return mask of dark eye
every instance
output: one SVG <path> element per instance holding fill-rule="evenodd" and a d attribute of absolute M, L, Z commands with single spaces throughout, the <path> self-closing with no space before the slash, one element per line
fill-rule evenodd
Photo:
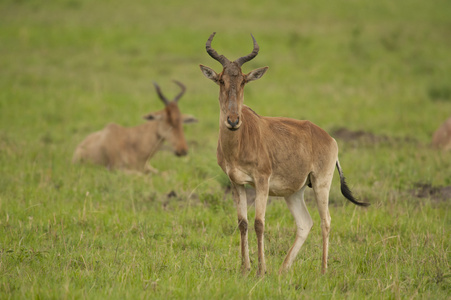
<path fill-rule="evenodd" d="M 221 78 L 220 80 L 219 78 L 219 82 L 222 86 L 224 84 L 224 80 Z"/>

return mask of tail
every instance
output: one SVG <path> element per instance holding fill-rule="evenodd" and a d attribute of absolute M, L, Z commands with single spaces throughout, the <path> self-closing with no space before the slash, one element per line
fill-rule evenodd
<path fill-rule="evenodd" d="M 339 163 L 338 159 L 337 158 L 336 166 L 338 170 L 340 178 L 341 190 L 341 191 L 345 198 L 346 198 L 350 201 L 356 205 L 361 206 L 369 206 L 370 204 L 371 203 L 361 202 L 357 201 L 355 197 L 353 196 L 351 191 L 347 185 L 343 172 Z"/>

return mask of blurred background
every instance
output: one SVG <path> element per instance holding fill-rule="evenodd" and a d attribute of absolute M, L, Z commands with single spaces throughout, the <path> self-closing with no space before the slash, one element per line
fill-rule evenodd
<path fill-rule="evenodd" d="M 198 66 L 200 62 L 221 71 L 220 65 L 205 53 L 205 42 L 213 30 L 217 32 L 212 46 L 230 59 L 235 59 L 252 51 L 251 32 L 256 38 L 261 48 L 259 56 L 242 68 L 245 73 L 257 67 L 270 66 L 269 71 L 263 79 L 246 87 L 245 102 L 259 114 L 309 119 L 328 130 L 340 126 L 394 136 L 412 136 L 425 143 L 429 141 L 434 130 L 451 112 L 451 21 L 449 1 L 313 1 L 221 1 L 130 1 L 30 1 L 3 1 L 0 5 L 0 114 L 2 134 L 64 141 L 72 147 L 81 136 L 112 121 L 128 126 L 137 124 L 144 113 L 161 108 L 151 83 L 157 81 L 168 95 L 177 91 L 171 80 L 176 79 L 185 83 L 189 90 L 181 103 L 182 111 L 194 114 L 201 120 L 202 126 L 188 128 L 200 136 L 213 137 L 218 117 L 217 87 L 202 76 Z"/>

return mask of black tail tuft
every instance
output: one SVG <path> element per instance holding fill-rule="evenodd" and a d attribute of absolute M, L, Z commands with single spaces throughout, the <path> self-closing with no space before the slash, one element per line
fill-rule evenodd
<path fill-rule="evenodd" d="M 361 202 L 357 201 L 357 200 L 353 195 L 350 189 L 347 184 L 343 173 L 339 163 L 337 159 L 336 165 L 339 173 L 340 178 L 341 190 L 343 196 L 356 205 L 361 206 L 369 206 L 370 204 L 371 203 Z"/>

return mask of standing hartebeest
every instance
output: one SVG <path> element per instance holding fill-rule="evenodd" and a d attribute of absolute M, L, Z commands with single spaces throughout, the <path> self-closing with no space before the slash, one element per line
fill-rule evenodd
<path fill-rule="evenodd" d="M 162 93 L 159 86 L 155 83 L 154 84 L 159 97 L 166 107 L 163 110 L 145 115 L 144 119 L 150 121 L 134 127 L 126 128 L 114 123 L 110 123 L 103 129 L 87 136 L 76 148 L 73 158 L 73 162 L 82 162 L 87 161 L 96 164 L 103 165 L 111 169 L 120 169 L 143 172 L 156 171 L 146 163 L 158 150 L 164 141 L 168 140 L 172 146 L 177 156 L 183 156 L 187 154 L 188 148 L 183 131 L 182 123 L 198 122 L 193 116 L 181 114 L 177 103 L 186 90 L 184 85 L 177 81 L 173 81 L 181 88 L 181 92 L 170 102 Z"/>
<path fill-rule="evenodd" d="M 212 33 L 206 44 L 206 50 L 211 57 L 221 63 L 223 70 L 219 74 L 210 68 L 200 64 L 200 67 L 204 75 L 219 85 L 220 125 L 217 152 L 217 162 L 230 179 L 237 210 L 239 227 L 241 235 L 241 245 L 242 267 L 244 272 L 250 270 L 248 238 L 247 202 L 244 184 L 249 184 L 255 187 L 256 191 L 254 224 L 258 243 L 259 275 L 266 273 L 264 250 L 264 236 L 265 214 L 268 195 L 283 196 L 295 220 L 297 228 L 296 238 L 281 267 L 280 272 L 289 268 L 307 237 L 313 223 L 303 199 L 304 190 L 308 186 L 313 188 L 321 220 L 323 242 L 322 273 L 327 269 L 328 244 L 331 218 L 328 210 L 329 192 L 335 167 L 336 166 L 340 175 L 341 193 L 355 205 L 366 206 L 370 204 L 356 201 L 346 183 L 338 158 L 337 142 L 322 129 L 310 122 L 278 117 L 261 117 L 243 103 L 245 83 L 259 79 L 264 75 L 268 67 L 259 68 L 246 74 L 242 73 L 241 66 L 255 57 L 260 48 L 252 35 L 254 49 L 251 54 L 242 57 L 232 62 L 224 56 L 219 54 L 210 46 L 215 33 Z"/>

